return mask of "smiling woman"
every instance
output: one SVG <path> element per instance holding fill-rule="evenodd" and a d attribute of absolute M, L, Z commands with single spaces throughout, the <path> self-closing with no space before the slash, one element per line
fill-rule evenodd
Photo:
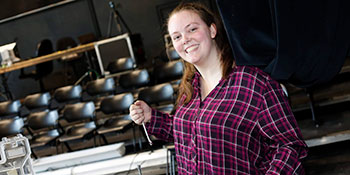
<path fill-rule="evenodd" d="M 174 47 L 185 63 L 185 71 L 179 89 L 177 105 L 173 116 L 150 107 L 145 101 L 139 100 L 130 106 L 130 115 L 136 124 L 146 124 L 148 132 L 163 140 L 174 141 L 178 170 L 178 174 L 305 174 L 300 160 L 307 156 L 307 148 L 286 97 L 279 83 L 257 67 L 235 65 L 235 61 L 231 53 L 225 49 L 229 48 L 221 23 L 214 14 L 201 4 L 197 3 L 182 3 L 169 15 L 168 28 Z"/>
<path fill-rule="evenodd" d="M 148 132 L 163 140 L 174 141 L 178 170 L 178 174 L 305 174 L 300 159 L 305 158 L 307 154 L 307 146 L 303 140 L 295 119 L 283 90 L 278 82 L 257 67 L 236 65 L 220 22 L 215 15 L 202 5 L 198 3 L 182 3 L 171 13 L 168 22 L 168 28 L 174 47 L 185 63 L 185 71 L 179 89 L 177 105 L 173 116 L 152 108 L 145 101 L 139 100 L 130 106 L 130 116 L 136 124 L 146 124 Z"/>

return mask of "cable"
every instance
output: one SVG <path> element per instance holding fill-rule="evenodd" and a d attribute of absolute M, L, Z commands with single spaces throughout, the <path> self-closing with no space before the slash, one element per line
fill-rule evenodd
<path fill-rule="evenodd" d="M 140 153 L 137 153 L 132 160 L 129 166 L 129 169 L 126 175 L 128 175 L 130 173 L 132 164 L 133 164 L 135 159 L 138 155 Z"/>
<path fill-rule="evenodd" d="M 131 170 L 132 164 L 134 163 L 135 159 L 139 154 L 138 152 L 134 157 L 132 161 L 129 166 L 129 169 L 126 175 L 130 175 L 129 174 Z M 147 161 L 145 160 L 141 162 L 138 166 L 140 166 Z M 148 154 L 150 155 L 153 153 L 151 152 Z M 137 167 L 136 169 L 138 169 Z"/>
<path fill-rule="evenodd" d="M 89 70 L 77 80 L 74 84 L 75 85 L 81 84 L 80 83 L 84 78 L 88 76 L 90 72 L 96 73 L 95 74 L 97 79 L 101 76 L 97 73 L 98 72 L 92 69 L 90 70 Z"/>

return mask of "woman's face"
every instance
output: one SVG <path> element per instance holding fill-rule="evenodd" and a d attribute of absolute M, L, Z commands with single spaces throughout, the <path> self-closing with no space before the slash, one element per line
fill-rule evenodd
<path fill-rule="evenodd" d="M 212 53 L 213 49 L 217 49 L 216 48 L 214 39 L 216 34 L 216 27 L 213 23 L 210 27 L 199 17 L 199 15 L 191 11 L 187 10 L 183 10 L 172 15 L 169 20 L 168 25 L 168 30 L 172 40 L 174 48 L 183 59 L 188 62 L 196 65 L 200 65 L 202 61 L 205 61 Z"/>

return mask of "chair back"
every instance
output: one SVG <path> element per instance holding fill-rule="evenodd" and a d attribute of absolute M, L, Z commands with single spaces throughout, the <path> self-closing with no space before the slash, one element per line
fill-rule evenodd
<path fill-rule="evenodd" d="M 157 83 L 170 82 L 168 81 L 176 80 L 181 78 L 183 74 L 184 66 L 182 61 L 171 61 L 167 63 L 159 66 L 158 66 L 154 69 L 154 73 L 155 77 Z"/>
<path fill-rule="evenodd" d="M 124 94 L 119 94 L 111 97 L 107 97 L 102 100 L 101 103 L 100 107 L 101 111 L 105 114 L 120 113 L 121 113 L 128 110 L 130 106 L 134 101 L 133 95 L 130 93 L 122 93 Z"/>
<path fill-rule="evenodd" d="M 111 93 L 115 91 L 115 82 L 113 78 L 111 77 L 107 78 L 104 78 L 91 81 L 87 83 L 86 87 L 86 91 L 89 95 L 93 96 L 102 94 Z"/>
<path fill-rule="evenodd" d="M 89 119 L 93 119 L 95 115 L 95 107 L 94 103 L 90 101 L 91 102 L 80 103 L 72 104 L 68 104 L 64 107 L 63 112 L 63 116 L 68 122 L 72 122 L 82 120 Z"/>
<path fill-rule="evenodd" d="M 61 103 L 63 102 L 67 102 L 68 101 L 80 99 L 82 95 L 82 87 L 79 85 L 71 85 L 67 86 L 56 89 L 53 95 L 55 100 L 56 100 Z"/>
<path fill-rule="evenodd" d="M 63 50 L 67 50 L 65 49 L 76 47 L 77 45 L 76 41 L 71 37 L 65 37 L 58 39 L 56 43 L 56 50 L 58 51 Z"/>
<path fill-rule="evenodd" d="M 31 95 L 26 96 L 24 100 L 24 104 L 27 108 L 31 110 L 37 108 L 49 107 L 51 98 L 51 95 L 47 92 L 45 93 L 39 93 Z"/>
<path fill-rule="evenodd" d="M 150 81 L 150 79 L 148 71 L 145 69 L 141 69 L 143 70 L 136 70 L 126 74 L 121 75 L 119 79 L 119 85 L 125 89 L 129 89 L 142 87 L 148 85 Z"/>
<path fill-rule="evenodd" d="M 22 132 L 24 124 L 24 122 L 22 118 L 18 117 L 13 117 L 15 118 L 9 118 L 1 120 L 0 121 L 0 138 L 15 135 Z"/>
<path fill-rule="evenodd" d="M 56 127 L 58 123 L 58 120 L 59 116 L 57 110 L 53 110 L 51 111 L 47 111 L 35 112 L 30 114 L 27 119 L 28 125 L 31 129 L 36 130 L 42 129 L 45 128 Z"/>
<path fill-rule="evenodd" d="M 0 115 L 1 117 L 8 116 L 16 116 L 18 115 L 20 111 L 21 103 L 19 100 L 12 100 L 14 101 L 9 101 L 1 102 L 0 105 Z"/>
<path fill-rule="evenodd" d="M 178 53 L 177 52 L 174 47 L 167 47 L 166 49 L 166 53 L 168 58 L 171 62 L 171 60 L 176 60 L 180 59 L 180 57 Z"/>
<path fill-rule="evenodd" d="M 146 88 L 145 89 L 141 89 L 138 95 L 138 99 L 143 100 L 149 104 L 157 104 L 165 102 L 173 102 L 174 98 L 174 92 L 173 88 L 170 83 L 165 83 L 161 84 Z"/>
<path fill-rule="evenodd" d="M 53 45 L 50 39 L 44 39 L 38 43 L 36 51 L 36 55 L 37 57 L 46 55 L 50 54 L 54 52 Z M 37 78 L 43 77 L 49 74 L 53 71 L 53 61 L 47 61 L 49 62 L 41 63 L 36 65 L 36 74 Z"/>
<path fill-rule="evenodd" d="M 127 57 L 123 58 L 119 58 L 115 61 L 108 64 L 107 69 L 111 74 L 125 71 L 134 69 L 136 65 L 135 64 L 134 60 L 130 57 Z"/>

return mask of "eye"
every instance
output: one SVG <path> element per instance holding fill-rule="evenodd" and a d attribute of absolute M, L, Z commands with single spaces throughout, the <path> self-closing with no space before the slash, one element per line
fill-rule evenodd
<path fill-rule="evenodd" d="M 176 41 L 180 39 L 182 37 L 179 35 L 174 35 L 172 38 L 173 41 Z"/>
<path fill-rule="evenodd" d="M 194 28 L 190 28 L 190 32 L 194 32 L 199 28 L 196 27 L 192 27 Z"/>

